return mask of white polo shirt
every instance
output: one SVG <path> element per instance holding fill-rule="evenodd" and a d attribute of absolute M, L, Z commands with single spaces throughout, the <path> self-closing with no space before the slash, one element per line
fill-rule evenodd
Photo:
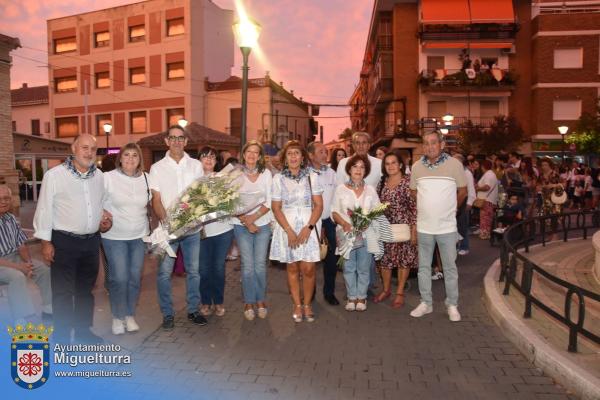
<path fill-rule="evenodd" d="M 150 189 L 160 193 L 160 196 L 163 207 L 167 210 L 185 189 L 195 180 L 203 176 L 203 169 L 200 161 L 192 158 L 186 153 L 178 163 L 171 157 L 168 151 L 164 158 L 152 165 L 150 171 Z"/>
<path fill-rule="evenodd" d="M 337 186 L 336 179 L 336 172 L 327 165 L 325 170 L 318 170 L 314 169 L 319 184 L 323 190 L 322 196 L 323 200 L 323 210 L 321 218 L 323 220 L 331 217 L 331 210 L 333 198 Z"/>

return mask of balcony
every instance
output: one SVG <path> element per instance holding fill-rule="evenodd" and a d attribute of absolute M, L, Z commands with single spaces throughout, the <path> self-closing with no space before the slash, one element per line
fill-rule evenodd
<path fill-rule="evenodd" d="M 509 70 L 496 68 L 490 69 L 482 69 L 478 71 L 471 69 L 462 70 L 456 69 L 446 69 L 424 70 L 419 74 L 418 80 L 419 84 L 424 92 L 431 91 L 464 91 L 462 90 L 477 91 L 499 91 L 513 90 L 516 83 L 517 78 L 514 72 Z"/>
<path fill-rule="evenodd" d="M 463 128 L 476 126 L 482 129 L 489 129 L 496 120 L 496 117 L 481 117 L 455 116 L 453 122 L 452 131 Z M 423 129 L 430 130 L 444 127 L 442 120 L 442 116 L 430 116 L 420 118 L 420 128 Z"/>
<path fill-rule="evenodd" d="M 461 25 L 457 26 L 445 25 L 423 25 L 419 33 L 419 37 L 422 42 L 435 41 L 514 41 L 519 26 L 515 24 L 500 25 L 496 24 L 478 24 L 476 25 Z"/>

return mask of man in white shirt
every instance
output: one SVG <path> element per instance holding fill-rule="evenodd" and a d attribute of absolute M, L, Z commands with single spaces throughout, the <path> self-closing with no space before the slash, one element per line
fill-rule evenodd
<path fill-rule="evenodd" d="M 463 155 L 457 152 L 453 157 L 463 164 L 467 186 L 467 200 L 457 209 L 459 209 L 457 217 L 457 226 L 458 232 L 462 237 L 458 245 L 458 255 L 467 255 L 469 252 L 469 228 L 470 214 L 472 207 L 472 205 L 476 197 L 474 178 L 472 173 L 465 165 L 465 159 Z"/>
<path fill-rule="evenodd" d="M 36 238 L 42 239 L 42 256 L 51 266 L 52 305 L 56 341 L 63 343 L 69 343 L 71 339 L 71 329 L 74 329 L 74 341 L 81 343 L 103 343 L 102 339 L 92 333 L 90 329 L 93 325 L 94 299 L 92 292 L 98 275 L 100 238 L 99 231 L 108 231 L 112 225 L 112 215 L 103 211 L 104 183 L 102 172 L 96 169 L 96 138 L 87 134 L 82 134 L 76 138 L 71 147 L 73 155 L 67 158 L 64 163 L 49 170 L 44 176 L 33 223 Z"/>
<path fill-rule="evenodd" d="M 312 142 L 307 146 L 307 150 L 313 169 L 318 175 L 318 181 L 323 190 L 322 196 L 323 200 L 323 211 L 321 219 L 323 228 L 320 235 L 325 235 L 327 240 L 328 246 L 327 256 L 323 261 L 323 267 L 324 279 L 323 294 L 326 301 L 331 305 L 339 305 L 339 302 L 335 296 L 335 283 L 337 271 L 337 258 L 335 254 L 336 241 L 335 230 L 336 225 L 331 218 L 331 206 L 336 187 L 336 172 L 327 165 L 327 149 L 323 143 L 317 142 Z M 320 236 L 321 241 L 324 238 Z"/>
<path fill-rule="evenodd" d="M 164 158 L 151 166 L 150 173 L 150 187 L 152 191 L 152 202 L 153 210 L 161 221 L 167 217 L 167 211 L 182 192 L 194 181 L 203 175 L 203 170 L 200 161 L 191 158 L 184 150 L 187 143 L 187 138 L 185 130 L 177 125 L 169 127 L 165 141 L 169 149 Z M 181 247 L 184 259 L 184 264 L 186 272 L 186 291 L 188 320 L 198 325 L 204 325 L 208 322 L 198 311 L 200 299 L 199 286 L 200 282 L 199 267 L 200 243 L 200 232 L 193 232 L 171 243 L 171 246 L 175 252 Z M 174 314 L 172 296 L 171 277 L 175 260 L 167 255 L 161 262 L 157 275 L 157 286 L 159 303 L 163 317 L 163 329 L 171 331 L 174 327 Z"/>
<path fill-rule="evenodd" d="M 366 155 L 371 163 L 371 167 L 369 175 L 365 177 L 365 183 L 370 185 L 374 188 L 376 188 L 381 178 L 381 160 L 368 154 L 371 143 L 371 138 L 369 134 L 365 132 L 355 132 L 352 137 L 352 146 L 356 154 Z M 346 157 L 339 162 L 337 170 L 337 185 L 342 184 L 348 181 L 349 177 L 345 170 L 345 167 L 350 157 Z"/>
<path fill-rule="evenodd" d="M 417 224 L 419 265 L 418 278 L 421 303 L 409 314 L 414 317 L 420 317 L 433 311 L 433 303 L 431 287 L 431 263 L 436 243 L 439 249 L 444 273 L 444 280 L 446 292 L 446 306 L 450 321 L 460 321 L 461 317 L 457 307 L 458 299 L 458 273 L 456 265 L 456 259 L 457 225 L 456 221 L 457 207 L 461 205 L 467 196 L 466 180 L 462 163 L 443 152 L 444 144 L 444 139 L 441 133 L 434 131 L 423 134 L 423 141 L 424 156 L 413 165 L 410 182 L 410 188 L 417 201 Z"/>

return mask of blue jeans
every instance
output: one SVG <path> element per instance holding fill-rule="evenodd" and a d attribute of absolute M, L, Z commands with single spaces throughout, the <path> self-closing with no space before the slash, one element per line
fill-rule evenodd
<path fill-rule="evenodd" d="M 217 235 L 200 240 L 200 255 L 199 264 L 200 284 L 199 288 L 201 297 L 201 303 L 204 305 L 223 304 L 224 298 L 225 274 L 225 262 L 226 256 L 233 239 L 233 230 Z"/>
<path fill-rule="evenodd" d="M 432 259 L 436 242 L 438 246 L 442 263 L 446 293 L 445 305 L 458 305 L 459 290 L 458 289 L 458 273 L 456 263 L 457 252 L 456 247 L 457 233 L 453 232 L 445 234 L 434 235 L 418 232 L 418 248 L 419 262 L 418 277 L 419 289 L 421 296 L 421 301 L 429 305 L 433 304 L 432 296 L 431 269 Z"/>
<path fill-rule="evenodd" d="M 266 296 L 266 265 L 267 257 L 271 235 L 271 229 L 269 224 L 258 227 L 260 231 L 253 234 L 248 231 L 244 226 L 238 225 L 234 225 L 234 232 L 236 241 L 240 251 L 242 274 L 242 285 L 244 300 L 245 304 L 253 304 L 264 301 Z"/>
<path fill-rule="evenodd" d="M 184 237 L 171 243 L 172 251 L 177 252 L 178 248 L 181 247 L 183 254 L 186 273 L 186 286 L 187 312 L 192 313 L 196 312 L 200 301 L 199 288 L 200 277 L 199 272 L 200 238 L 200 234 L 196 233 Z M 163 316 L 173 316 L 174 314 L 172 299 L 171 277 L 176 259 L 165 255 L 159 267 L 157 278 L 157 284 L 159 303 Z"/>
<path fill-rule="evenodd" d="M 370 273 L 373 256 L 367 250 L 367 246 L 362 246 L 351 251 L 349 258 L 345 262 L 343 272 L 347 293 L 348 300 L 367 299 L 367 292 L 370 280 Z"/>
<path fill-rule="evenodd" d="M 459 242 L 458 249 L 463 250 L 469 251 L 469 229 L 470 211 L 471 207 L 463 205 L 457 217 L 457 225 L 458 233 L 464 238 Z"/>
<path fill-rule="evenodd" d="M 28 278 L 20 271 L 12 268 L 0 266 L 0 284 L 8 284 L 8 301 L 13 318 L 15 323 L 25 323 L 35 315 L 35 309 L 28 286 Z M 32 279 L 39 288 L 42 299 L 42 312 L 48 313 L 52 313 L 52 298 L 51 287 L 50 268 L 38 260 L 33 259 L 32 275 Z M 14 252 L 2 257 L 2 259 L 15 263 L 22 263 L 23 261 L 18 252 Z"/>
<path fill-rule="evenodd" d="M 141 278 L 144 260 L 145 245 L 142 239 L 126 240 L 114 240 L 102 238 L 102 242 L 107 260 L 108 266 L 108 286 L 111 309 L 114 318 L 122 319 L 126 316 L 134 316 L 137 303 L 139 298 Z"/>

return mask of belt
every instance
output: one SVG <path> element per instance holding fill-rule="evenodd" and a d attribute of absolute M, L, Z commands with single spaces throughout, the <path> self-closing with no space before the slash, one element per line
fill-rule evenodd
<path fill-rule="evenodd" d="M 97 232 L 96 232 L 89 234 L 78 234 L 66 231 L 59 230 L 55 230 L 55 231 L 64 235 L 79 239 L 88 239 L 94 237 L 99 233 Z"/>

